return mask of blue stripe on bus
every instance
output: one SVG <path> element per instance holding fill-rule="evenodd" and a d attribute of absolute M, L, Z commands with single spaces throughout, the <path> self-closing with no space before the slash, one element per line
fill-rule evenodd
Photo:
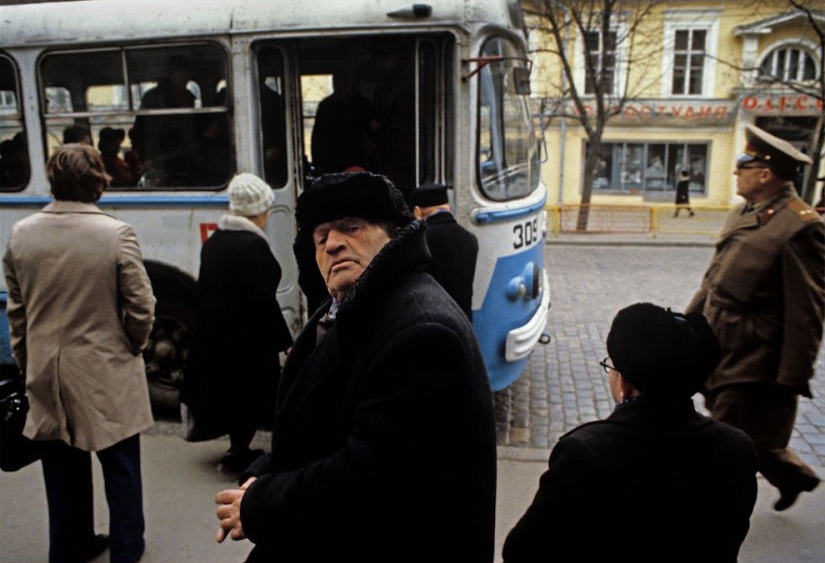
<path fill-rule="evenodd" d="M 546 201 L 546 195 L 542 200 L 527 207 L 512 209 L 499 210 L 481 211 L 475 214 L 473 218 L 477 224 L 486 224 L 510 220 L 532 214 L 545 207 Z"/>
<path fill-rule="evenodd" d="M 543 239 L 529 249 L 514 255 L 499 258 L 496 263 L 486 296 L 480 310 L 473 311 L 473 324 L 485 361 L 492 389 L 496 391 L 504 389 L 516 380 L 527 365 L 528 357 L 509 363 L 505 358 L 505 343 L 508 332 L 525 325 L 534 315 L 541 302 L 541 296 L 529 300 L 519 299 L 514 301 L 507 296 L 509 283 L 512 278 L 521 274 L 526 264 L 531 261 L 541 268 L 544 262 L 544 246 Z M 550 290 L 545 287 L 544 291 Z"/>
<path fill-rule="evenodd" d="M 228 196 L 174 196 L 170 197 L 160 196 L 125 196 L 123 197 L 103 197 L 96 203 L 100 207 L 214 207 L 227 208 L 229 201 Z M 19 207 L 44 206 L 54 200 L 49 196 L 24 196 L 20 197 L 8 196 L 0 196 L 0 207 Z"/>

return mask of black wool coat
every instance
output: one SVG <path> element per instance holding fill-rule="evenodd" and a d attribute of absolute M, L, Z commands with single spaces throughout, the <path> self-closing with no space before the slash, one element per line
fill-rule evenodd
<path fill-rule="evenodd" d="M 227 432 L 232 421 L 259 424 L 268 423 L 280 373 L 279 351 L 285 351 L 292 343 L 292 338 L 276 298 L 276 292 L 281 276 L 281 269 L 265 239 L 252 231 L 219 229 L 203 244 L 198 285 L 198 315 L 194 338 L 187 362 L 181 400 L 189 405 L 196 417 L 205 417 L 215 426 Z M 236 217 L 232 222 L 245 221 Z"/>
<path fill-rule="evenodd" d="M 423 269 L 428 258 L 421 222 L 415 221 L 406 227 L 379 252 L 344 299 L 327 333 L 316 343 L 318 320 L 326 311 L 318 311 L 298 338 L 284 365 L 270 454 L 259 460 L 240 478 L 259 476 L 243 496 L 240 519 L 247 537 L 256 545 L 248 561 L 492 561 L 495 512 L 496 455 L 491 393 L 482 357 L 470 323 L 443 289 Z"/>
<path fill-rule="evenodd" d="M 478 252 L 478 243 L 476 237 L 457 223 L 452 214 L 448 212 L 439 212 L 427 218 L 426 240 L 432 256 L 427 270 L 459 305 L 469 319 L 472 319 L 472 306 L 473 284 Z"/>
<path fill-rule="evenodd" d="M 554 448 L 533 503 L 507 537 L 502 554 L 506 563 L 549 561 L 638 562 L 691 562 L 736 561 L 738 550 L 747 533 L 757 491 L 755 449 L 750 439 L 739 430 L 696 413 L 689 398 L 677 403 L 659 403 L 644 397 L 618 408 L 606 420 L 585 424 L 563 436 Z"/>

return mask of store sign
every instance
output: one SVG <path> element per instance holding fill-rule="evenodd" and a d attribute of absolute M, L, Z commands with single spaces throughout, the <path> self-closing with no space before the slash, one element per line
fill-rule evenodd
<path fill-rule="evenodd" d="M 791 94 L 777 95 L 752 95 L 744 97 L 741 102 L 741 107 L 744 112 L 761 115 L 811 116 L 821 114 L 823 110 L 823 101 L 812 96 L 801 94 Z"/>
<path fill-rule="evenodd" d="M 715 126 L 733 124 L 736 106 L 735 102 L 713 100 L 707 101 L 649 100 L 634 100 L 626 103 L 617 116 L 611 118 L 611 124 L 627 126 L 657 126 L 682 127 Z M 584 107 L 588 115 L 595 115 L 595 106 L 591 103 L 585 103 Z"/>

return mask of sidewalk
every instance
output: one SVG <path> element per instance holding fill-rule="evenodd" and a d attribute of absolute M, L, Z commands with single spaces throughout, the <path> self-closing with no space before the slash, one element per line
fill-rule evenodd
<path fill-rule="evenodd" d="M 142 436 L 147 550 L 141 563 L 202 563 L 242 561 L 251 548 L 247 542 L 215 543 L 214 536 L 218 526 L 212 497 L 221 489 L 234 486 L 234 479 L 216 470 L 218 460 L 228 445 L 226 439 L 195 444 L 183 442 L 178 427 L 171 423 L 160 423 Z M 795 506 L 785 513 L 776 513 L 770 508 L 777 495 L 760 477 L 760 491 L 749 534 L 740 553 L 740 563 L 821 563 L 825 554 L 825 486 L 802 496 Z M 33 563 L 46 561 L 48 529 L 45 496 L 39 462 L 18 472 L 0 474 L 0 563 Z M 548 451 L 525 448 L 499 447 L 496 529 L 496 561 L 500 561 L 501 548 L 508 532 L 530 504 L 546 465 Z M 99 465 L 94 462 L 97 532 L 107 531 L 108 520 Z M 262 446 L 267 440 L 266 434 L 260 432 L 255 443 Z M 108 563 L 108 555 L 104 554 L 93 561 L 97 563 Z M 548 530 L 548 538 L 552 539 L 552 530 Z"/>

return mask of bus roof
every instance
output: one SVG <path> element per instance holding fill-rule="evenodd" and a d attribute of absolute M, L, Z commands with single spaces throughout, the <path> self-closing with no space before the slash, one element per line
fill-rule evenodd
<path fill-rule="evenodd" d="M 211 35 L 324 30 L 367 30 L 376 26 L 387 27 L 427 26 L 457 22 L 472 23 L 494 22 L 519 29 L 521 25 L 517 0 L 430 0 L 431 16 L 422 18 L 389 15 L 404 10 L 412 13 L 414 0 L 313 0 L 310 4 L 303 0 L 146 0 L 136 3 L 132 0 L 84 0 L 67 2 L 52 2 L 1 6 L 0 11 L 0 47 L 64 45 L 175 37 L 194 37 Z"/>

